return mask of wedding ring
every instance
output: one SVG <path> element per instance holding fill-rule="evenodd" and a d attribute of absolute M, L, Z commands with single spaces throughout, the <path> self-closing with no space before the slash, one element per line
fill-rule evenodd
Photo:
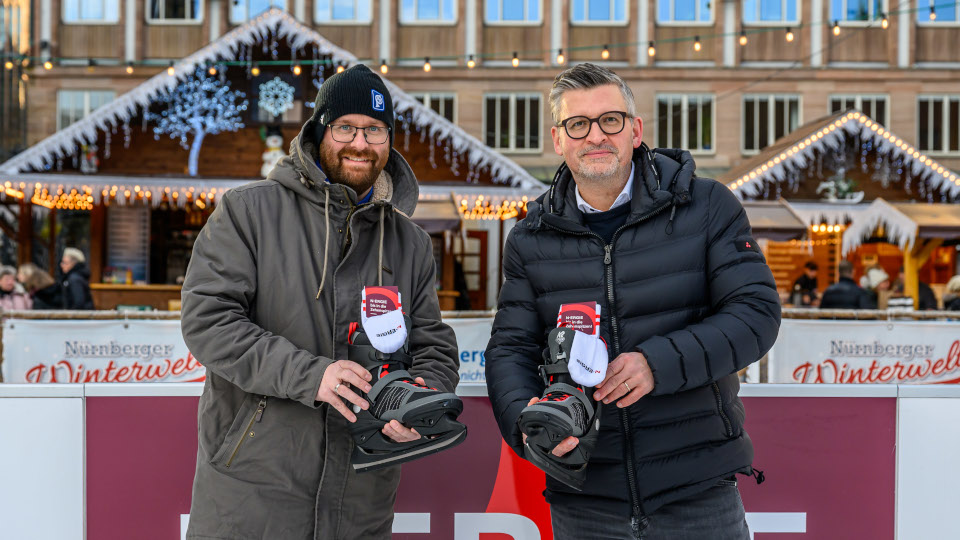
<path fill-rule="evenodd" d="M 341 383 L 337 383 L 334 388 L 334 392 L 339 395 L 339 391 L 338 393 L 339 388 L 341 385 Z"/>
<path fill-rule="evenodd" d="M 628 394 L 631 390 L 628 384 L 627 384 L 625 380 L 623 383 L 627 389 Z"/>

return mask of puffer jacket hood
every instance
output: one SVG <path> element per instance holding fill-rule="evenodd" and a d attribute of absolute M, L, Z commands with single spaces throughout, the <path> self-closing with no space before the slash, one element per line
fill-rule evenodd
<path fill-rule="evenodd" d="M 691 183 L 695 173 L 696 165 L 689 152 L 677 149 L 649 149 L 644 143 L 633 151 L 632 159 L 636 170 L 634 190 L 631 200 L 631 215 L 635 217 L 646 214 L 670 203 L 679 206 L 689 203 L 691 199 Z M 567 165 L 563 162 L 556 172 L 550 189 L 528 206 L 528 215 L 532 216 L 537 226 L 544 214 L 550 214 L 571 220 L 579 224 L 581 215 L 577 207 L 573 177 Z"/>

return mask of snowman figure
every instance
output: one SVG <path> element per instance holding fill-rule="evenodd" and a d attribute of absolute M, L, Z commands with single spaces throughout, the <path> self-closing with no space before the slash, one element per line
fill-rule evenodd
<path fill-rule="evenodd" d="M 263 164 L 260 173 L 262 177 L 266 178 L 269 173 L 280 159 L 286 155 L 283 149 L 283 138 L 282 134 L 278 128 L 270 128 L 265 138 L 265 142 L 267 147 L 266 151 L 262 153 Z"/>
<path fill-rule="evenodd" d="M 81 154 L 80 171 L 85 174 L 92 174 L 98 172 L 99 160 L 97 154 L 98 148 L 96 144 L 81 145 Z"/>

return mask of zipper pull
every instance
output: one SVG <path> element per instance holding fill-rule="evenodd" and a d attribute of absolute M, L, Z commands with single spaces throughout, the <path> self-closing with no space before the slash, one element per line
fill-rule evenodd
<path fill-rule="evenodd" d="M 255 419 L 256 422 L 260 422 L 262 418 L 263 411 L 264 411 L 266 403 L 266 397 L 262 397 L 258 405 L 258 409 L 256 410 Z"/>
<path fill-rule="evenodd" d="M 604 248 L 605 252 L 604 261 L 603 260 L 604 265 L 610 265 L 612 262 L 611 252 L 612 246 L 610 245 L 605 245 Z"/>
<path fill-rule="evenodd" d="M 757 469 L 752 469 L 750 477 L 751 476 L 755 477 L 757 485 L 764 483 L 765 479 L 764 472 Z"/>

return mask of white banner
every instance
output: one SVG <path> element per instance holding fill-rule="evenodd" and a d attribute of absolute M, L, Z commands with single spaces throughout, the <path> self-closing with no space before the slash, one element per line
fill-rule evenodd
<path fill-rule="evenodd" d="M 460 383 L 485 385 L 485 349 L 489 340 L 492 328 L 493 318 L 448 318 L 443 321 L 452 327 L 455 332 L 459 350 L 460 372 Z"/>
<path fill-rule="evenodd" d="M 782 319 L 779 336 L 769 356 L 768 373 L 770 383 L 922 383 L 960 383 L 960 324 L 953 322 L 929 321 L 823 321 Z"/>
<path fill-rule="evenodd" d="M 181 382 L 202 381 L 206 370 L 189 352 L 182 338 L 179 320 L 91 320 L 77 321 L 8 319 L 3 324 L 3 381 L 13 383 Z"/>
<path fill-rule="evenodd" d="M 7 319 L 4 324 L 2 373 L 4 381 L 13 383 L 88 382 L 183 382 L 203 380 L 205 369 L 189 352 L 182 338 L 179 320 L 125 320 L 77 321 Z M 485 384 L 484 368 L 485 364 L 484 351 L 490 336 L 493 318 L 453 319 L 444 321 L 454 329 L 459 347 L 460 375 L 461 383 Z"/>

